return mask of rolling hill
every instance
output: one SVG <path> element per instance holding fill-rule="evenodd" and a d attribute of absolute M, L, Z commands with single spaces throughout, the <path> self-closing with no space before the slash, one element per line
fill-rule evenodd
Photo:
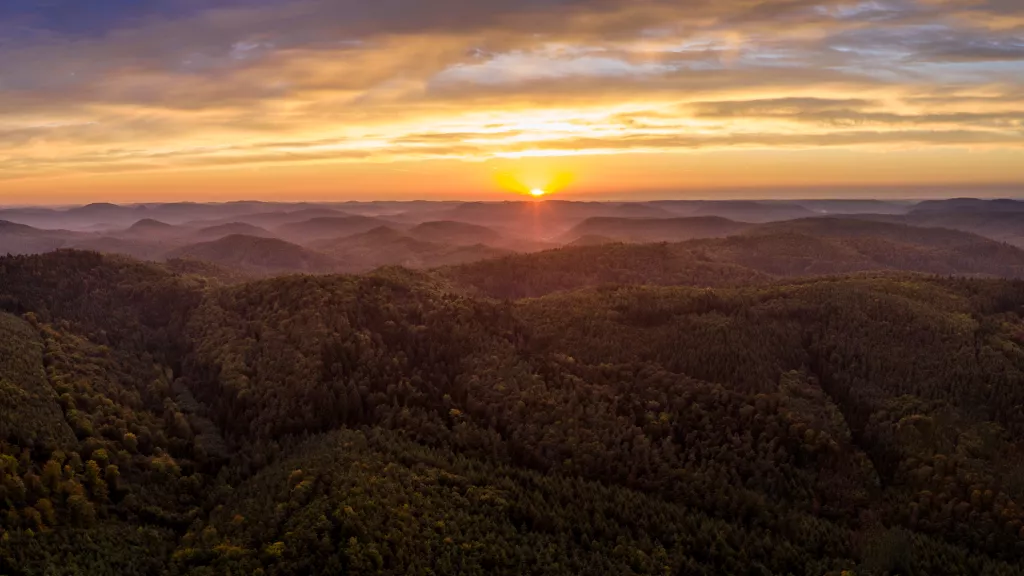
<path fill-rule="evenodd" d="M 1002 279 L 942 278 L 896 272 L 782 279 L 677 248 L 762 241 L 762 259 L 785 261 L 810 237 L 838 259 L 853 241 L 891 242 L 876 236 L 818 236 L 778 230 L 675 244 L 597 246 L 491 260 L 488 278 L 546 283 L 546 271 L 520 263 L 554 261 L 564 280 L 587 268 L 592 279 L 649 283 L 687 272 L 667 266 L 683 258 L 730 276 L 719 288 L 612 284 L 510 302 L 456 293 L 440 274 L 391 268 L 365 275 L 290 275 L 227 286 L 132 260 L 76 251 L 0 258 L 0 382 L 37 393 L 45 402 L 0 402 L 6 422 L 67 422 L 72 432 L 59 451 L 24 436 L 8 436 L 0 463 L 0 573 L 37 574 L 59 565 L 80 573 L 142 575 L 365 573 L 503 574 L 953 574 L 1018 575 L 1024 518 L 1021 448 L 1024 431 L 1024 283 Z"/>
<path fill-rule="evenodd" d="M 385 266 L 402 266 L 407 268 L 420 269 L 463 263 L 506 255 L 509 251 L 480 244 L 466 245 L 447 244 L 421 240 L 389 226 L 380 226 L 367 232 L 335 239 L 323 240 L 310 243 L 309 247 L 334 258 L 342 270 L 349 272 L 365 272 Z M 450 235 L 452 230 L 464 231 L 461 224 L 452 222 L 457 226 L 440 228 L 428 227 L 436 236 Z M 477 230 L 469 229 L 472 236 Z"/>
<path fill-rule="evenodd" d="M 914 207 L 915 203 L 907 201 L 887 201 L 872 199 L 823 199 L 819 200 L 801 200 L 791 202 L 823 215 L 887 214 L 892 215 L 906 214 Z"/>
<path fill-rule="evenodd" d="M 182 258 L 203 260 L 225 267 L 263 275 L 289 273 L 322 273 L 334 270 L 337 265 L 335 260 L 325 255 L 276 238 L 264 238 L 241 235 L 232 235 L 214 241 L 194 244 L 175 249 L 167 254 L 167 258 Z"/>
<path fill-rule="evenodd" d="M 936 211 L 917 211 L 904 217 L 902 221 L 915 226 L 938 227 L 965 231 L 996 240 L 1009 243 L 1019 247 L 1024 247 L 1024 212 L 974 211 Z"/>
<path fill-rule="evenodd" d="M 238 234 L 177 248 L 161 264 L 73 249 L 0 258 L 0 575 L 105 574 L 148 576 L 387 574 L 602 575 L 607 574 L 1024 575 L 1024 250 L 964 231 L 912 225 L 913 215 L 811 218 L 746 225 L 714 217 L 629 218 L 581 213 L 622 208 L 598 204 L 551 207 L 552 216 L 477 227 L 443 221 L 433 241 L 414 236 L 415 224 L 375 223 L 366 230 L 299 244 Z M 574 246 L 527 255 L 471 243 L 490 230 L 509 242 L 517 225 L 571 222 L 622 234 L 690 234 L 696 221 L 725 236 L 639 244 L 584 233 Z M 128 235 L 85 235 L 0 223 L 0 237 L 54 237 L 121 243 L 121 249 L 160 246 Z M 185 216 L 202 208 L 182 205 L 137 212 Z M 108 216 L 125 211 L 98 205 L 84 212 Z M 213 210 L 276 210 L 256 203 Z M 353 208 L 383 215 L 374 205 Z"/>
<path fill-rule="evenodd" d="M 596 217 L 659 218 L 672 217 L 673 213 L 658 207 L 639 203 L 591 202 L 575 202 L 556 200 L 541 202 L 488 202 L 466 203 L 434 215 L 433 220 L 456 221 L 496 228 L 496 230 L 513 232 L 515 236 L 536 240 L 544 240 L 554 238 L 586 219 Z"/>
<path fill-rule="evenodd" d="M 656 219 L 610 218 L 601 217 L 587 219 L 564 234 L 562 238 L 567 244 L 586 236 L 596 236 L 610 238 L 616 241 L 640 243 L 661 242 L 676 242 L 699 238 L 720 237 L 734 235 L 748 229 L 752 226 L 718 217 L 704 217 Z"/>
<path fill-rule="evenodd" d="M 816 214 L 812 211 L 798 204 L 786 203 L 743 201 L 705 201 L 683 200 L 650 201 L 649 204 L 678 216 L 699 217 L 718 217 L 740 222 L 760 223 L 810 217 Z"/>
<path fill-rule="evenodd" d="M 267 230 L 258 226 L 242 222 L 231 222 L 202 228 L 193 232 L 189 237 L 194 241 L 210 241 L 233 235 L 242 235 L 254 237 L 273 238 L 274 234 Z"/>
<path fill-rule="evenodd" d="M 120 254 L 143 260 L 157 261 L 163 259 L 168 252 L 181 246 L 185 242 L 135 238 L 123 236 L 94 235 L 67 243 L 65 247 L 78 250 L 88 250 L 108 254 Z"/>
<path fill-rule="evenodd" d="M 143 219 L 136 222 L 122 232 L 124 235 L 155 239 L 172 238 L 184 235 L 187 229 L 183 229 L 163 222 L 152 219 Z"/>
<path fill-rule="evenodd" d="M 446 221 L 432 221 L 417 225 L 408 231 L 408 235 L 419 240 L 441 244 L 458 245 L 474 245 L 479 244 L 494 245 L 504 242 L 501 234 L 487 227 L 462 222 Z"/>
<path fill-rule="evenodd" d="M 757 282 L 767 278 L 890 270 L 939 274 L 983 275 L 1017 278 L 1024 277 L 1024 251 L 971 234 L 952 230 L 919 228 L 907 225 L 839 219 L 809 219 L 756 226 L 737 236 L 669 244 L 635 245 L 622 244 L 570 247 L 535 254 L 515 255 L 492 261 L 472 263 L 440 272 L 449 279 L 477 293 L 502 298 L 536 297 L 556 291 L 611 284 L 635 284 L 718 286 Z"/>
<path fill-rule="evenodd" d="M 910 210 L 911 214 L 925 212 L 1008 212 L 1017 213 L 1024 212 L 1024 202 L 1011 199 L 995 199 L 991 200 L 972 198 L 954 198 L 941 200 L 929 200 L 918 203 Z"/>
<path fill-rule="evenodd" d="M 619 241 L 605 236 L 595 235 L 585 235 L 579 237 L 565 245 L 567 247 L 574 247 L 595 246 L 605 244 L 618 243 Z"/>
<path fill-rule="evenodd" d="M 303 244 L 367 232 L 388 223 L 387 222 L 373 217 L 363 216 L 342 216 L 340 217 L 321 217 L 285 224 L 272 230 L 275 234 L 289 241 Z"/>
<path fill-rule="evenodd" d="M 36 254 L 59 249 L 74 241 L 80 235 L 69 231 L 51 230 L 43 230 L 21 224 L 0 220 L 0 254 Z"/>

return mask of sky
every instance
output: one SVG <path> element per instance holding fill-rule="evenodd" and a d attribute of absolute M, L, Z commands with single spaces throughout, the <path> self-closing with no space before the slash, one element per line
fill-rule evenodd
<path fill-rule="evenodd" d="M 511 199 L 537 189 L 571 198 L 826 196 L 929 197 L 943 194 L 1024 195 L 1024 0 L 145 0 L 1 0 L 0 5 L 0 204 L 243 199 L 365 200 L 380 199 Z"/>

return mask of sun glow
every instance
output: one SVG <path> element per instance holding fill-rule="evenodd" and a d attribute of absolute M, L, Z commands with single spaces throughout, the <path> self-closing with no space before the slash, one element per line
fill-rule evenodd
<path fill-rule="evenodd" d="M 572 176 L 567 173 L 552 173 L 547 171 L 525 170 L 518 170 L 514 171 L 506 171 L 495 174 L 496 182 L 501 189 L 538 199 L 562 192 L 573 180 Z"/>

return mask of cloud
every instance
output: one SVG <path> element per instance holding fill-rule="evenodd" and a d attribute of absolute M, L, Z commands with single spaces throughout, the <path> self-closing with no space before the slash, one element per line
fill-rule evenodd
<path fill-rule="evenodd" d="M 1024 93 L 1024 8 L 1015 0 L 567 0 L 376 0 L 244 0 L 131 2 L 116 0 L 99 7 L 79 2 L 12 0 L 0 6 L 0 175 L 8 180 L 79 171 L 93 172 L 312 162 L 374 162 L 427 158 L 474 159 L 563 151 L 668 151 L 737 147 L 1019 147 L 1023 139 L 1020 95 Z"/>

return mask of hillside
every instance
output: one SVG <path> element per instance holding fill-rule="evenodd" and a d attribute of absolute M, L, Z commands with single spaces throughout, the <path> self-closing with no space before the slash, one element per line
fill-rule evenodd
<path fill-rule="evenodd" d="M 753 282 L 761 279 L 807 275 L 824 275 L 883 270 L 947 274 L 991 275 L 1012 278 L 1024 277 L 1024 250 L 959 231 L 919 228 L 905 225 L 838 219 L 807 219 L 756 226 L 737 236 L 658 245 L 617 245 L 573 246 L 542 253 L 510 256 L 496 261 L 477 262 L 441 271 L 443 276 L 476 293 L 502 298 L 534 297 L 557 291 L 604 285 L 662 285 L 723 286 Z"/>
<path fill-rule="evenodd" d="M 616 240 L 608 237 L 596 235 L 583 235 L 565 245 L 568 247 L 574 247 L 595 246 L 604 244 L 617 243 Z"/>
<path fill-rule="evenodd" d="M 182 258 L 202 260 L 226 267 L 257 274 L 304 273 L 321 273 L 333 270 L 337 264 L 332 258 L 291 243 L 275 238 L 264 238 L 241 235 L 231 235 L 215 241 L 193 244 L 173 250 L 167 254 L 167 258 Z"/>
<path fill-rule="evenodd" d="M 914 207 L 914 203 L 907 201 L 886 201 L 874 199 L 824 199 L 820 200 L 803 200 L 791 202 L 823 215 L 885 214 L 889 215 L 906 214 Z"/>
<path fill-rule="evenodd" d="M 322 240 L 309 244 L 312 248 L 320 250 L 322 249 L 326 250 L 339 245 L 346 246 L 371 248 L 409 238 L 406 233 L 393 227 L 382 225 L 368 231 L 352 235 L 329 239 Z"/>
<path fill-rule="evenodd" d="M 339 217 L 322 217 L 285 224 L 272 230 L 275 234 L 289 241 L 301 244 L 306 244 L 317 241 L 363 233 L 387 224 L 387 222 L 373 217 L 363 216 L 343 216 Z"/>
<path fill-rule="evenodd" d="M 831 237 L 854 238 L 880 238 L 899 242 L 946 248 L 979 244 L 993 244 L 985 240 L 985 236 L 948 227 L 938 226 L 923 226 L 918 223 L 904 223 L 899 220 L 820 217 L 763 224 L 749 230 L 750 234 L 769 234 L 781 232 L 792 232 Z"/>
<path fill-rule="evenodd" d="M 64 415 L 55 392 L 47 382 L 43 359 L 43 343 L 35 329 L 22 319 L 0 312 L 0 440 L 26 446 L 49 446 L 51 450 L 70 445 L 74 440 L 74 434 L 64 419 Z"/>
<path fill-rule="evenodd" d="M 184 230 L 175 226 L 153 219 L 142 219 L 128 227 L 124 232 L 126 235 L 146 237 L 172 237 L 184 234 Z"/>
<path fill-rule="evenodd" d="M 1024 202 L 1011 199 L 996 199 L 992 200 L 972 198 L 954 198 L 942 200 L 929 200 L 918 203 L 911 209 L 911 213 L 934 212 L 964 212 L 1017 213 L 1024 212 Z"/>
<path fill-rule="evenodd" d="M 70 232 L 56 230 L 52 231 L 39 229 L 26 225 L 0 220 L 0 255 L 38 254 L 58 249 L 65 246 L 75 238 L 75 234 Z"/>
<path fill-rule="evenodd" d="M 714 201 L 667 200 L 663 201 L 653 201 L 648 204 L 681 216 L 696 217 L 718 217 L 740 222 L 760 223 L 810 217 L 816 215 L 813 211 L 798 204 L 781 202 L 762 202 L 731 200 Z"/>
<path fill-rule="evenodd" d="M 912 225 L 919 226 L 938 227 L 959 230 L 976 234 L 992 239 L 1012 244 L 1019 247 L 1024 247 L 1024 212 L 976 211 L 940 211 L 936 210 L 915 212 L 904 217 L 902 221 Z"/>
<path fill-rule="evenodd" d="M 263 228 L 251 224 L 240 222 L 233 222 L 231 223 L 222 224 L 202 228 L 191 233 L 190 238 L 196 242 L 217 240 L 232 235 L 243 235 L 253 237 L 273 238 L 274 234 Z"/>
<path fill-rule="evenodd" d="M 278 209 L 273 209 L 256 213 L 239 216 L 235 221 L 247 223 L 263 227 L 272 228 L 284 225 L 299 223 L 314 219 L 331 218 L 344 218 L 352 215 L 340 210 L 327 207 L 308 207 L 300 210 Z"/>
<path fill-rule="evenodd" d="M 229 210 L 217 209 L 196 210 L 189 213 L 191 217 L 184 220 L 184 224 L 192 228 L 203 228 L 229 224 L 242 223 L 269 229 L 292 223 L 297 223 L 316 218 L 347 217 L 349 213 L 327 206 L 310 205 L 306 203 L 258 203 L 241 203 Z"/>
<path fill-rule="evenodd" d="M 536 297 L 555 292 L 595 286 L 635 285 L 645 284 L 717 286 L 765 282 L 771 279 L 770 275 L 730 263 L 715 262 L 692 251 L 684 245 L 654 244 L 638 245 L 608 244 L 557 249 L 533 254 L 519 254 L 442 269 L 438 274 L 473 294 L 498 298 L 517 298 Z"/>
<path fill-rule="evenodd" d="M 497 244 L 502 241 L 502 236 L 497 232 L 487 227 L 460 222 L 448 221 L 433 221 L 420 224 L 409 230 L 408 234 L 414 238 L 424 241 L 442 244 L 456 245 Z"/>
<path fill-rule="evenodd" d="M 784 229 L 673 244 L 612 244 L 514 256 L 427 273 L 391 268 L 360 276 L 295 275 L 226 285 L 194 268 L 180 276 L 166 267 L 74 250 L 0 260 L 0 353 L 0 383 L 35 398 L 30 402 L 0 401 L 6 419 L 37 438 L 65 423 L 59 452 L 17 433 L 0 442 L 0 574 L 41 574 L 57 560 L 71 573 L 176 575 L 353 573 L 620 574 L 710 573 L 1023 574 L 1019 552 L 1024 543 L 1024 418 L 1024 283 L 1002 279 L 925 277 L 896 271 L 779 279 L 815 257 L 837 269 L 879 264 L 863 244 L 897 246 L 880 227 L 876 235 L 810 235 Z M 486 293 L 539 297 L 508 301 L 476 297 L 452 284 L 470 278 Z M 758 248 L 746 266 L 710 258 Z M 957 248 L 924 232 L 918 251 Z M 394 230 L 376 229 L 364 241 L 403 240 Z"/>
<path fill-rule="evenodd" d="M 338 530 L 368 543 L 336 554 L 334 562 L 432 566 L 444 571 L 444 549 L 421 556 L 409 552 L 447 537 L 454 545 L 502 533 L 500 541 L 460 560 L 502 574 L 531 564 L 529 550 L 574 527 L 593 536 L 594 546 L 580 549 L 574 539 L 556 548 L 567 572 L 612 569 L 616 556 L 599 551 L 606 541 L 648 552 L 664 547 L 664 563 L 640 566 L 701 566 L 698 541 L 713 524 L 734 534 L 746 552 L 772 549 L 771 540 L 801 526 L 815 542 L 812 555 L 793 539 L 788 554 L 755 556 L 772 573 L 815 559 L 818 572 L 834 567 L 904 562 L 872 543 L 874 538 L 898 538 L 921 571 L 942 573 L 941 558 L 958 546 L 994 552 L 1019 538 L 1012 526 L 970 524 L 968 517 L 1018 515 L 1017 492 L 1006 493 L 998 510 L 985 504 L 984 492 L 1007 484 L 999 463 L 1017 458 L 1013 443 L 996 441 L 984 453 L 966 454 L 891 432 L 898 425 L 924 430 L 939 418 L 965 439 L 998 425 L 1014 436 L 1024 430 L 1015 413 L 972 393 L 981 373 L 1015 374 L 992 390 L 1012 406 L 1022 401 L 1016 387 L 1022 355 L 1008 343 L 1014 327 L 983 336 L 981 355 L 974 357 L 981 324 L 968 319 L 977 313 L 994 320 L 1023 301 L 1019 285 L 863 278 L 744 290 L 615 289 L 526 301 L 515 309 L 446 296 L 422 277 L 383 276 L 360 279 L 293 278 L 220 291 L 200 309 L 192 323 L 197 365 L 226 382 L 246 382 L 245 388 L 205 381 L 193 384 L 235 436 L 270 436 L 359 425 L 370 427 L 309 442 L 287 462 L 255 477 L 212 523 L 239 551 L 237 567 L 253 570 L 262 536 L 259 520 L 231 526 L 231 517 L 269 518 L 275 502 L 289 502 L 285 516 L 275 516 L 285 565 L 300 572 L 310 543 Z M 668 508 L 650 547 L 642 541 L 644 503 L 617 510 L 615 528 L 602 528 L 599 502 L 643 502 L 644 497 L 688 504 L 688 511 Z M 937 462 L 977 471 L 944 487 L 934 468 Z M 318 528 L 305 520 L 318 509 L 352 508 Z M 420 514 L 388 519 L 403 493 L 415 501 Z M 400 531 L 392 545 L 382 549 L 369 535 L 384 525 Z M 385 431 L 394 426 L 431 447 L 431 456 Z M 875 506 L 888 529 L 876 528 L 853 512 Z M 244 339 L 254 317 L 262 317 L 259 341 Z M 916 494 L 931 489 L 937 501 L 924 504 Z M 961 510 L 946 520 L 942 508 L 951 502 Z M 947 530 L 964 531 L 965 539 L 944 540 Z M 877 358 L 870 370 L 859 363 L 863 357 Z M 539 572 L 560 572 L 547 564 L 536 565 Z M 410 383 L 377 388 L 374 381 Z M 731 552 L 716 562 L 738 562 Z M 357 461 L 365 472 L 346 473 Z M 334 494 L 359 494 L 340 502 Z M 540 472 L 551 479 L 537 486 Z"/>
<path fill-rule="evenodd" d="M 600 217 L 644 218 L 665 218 L 673 216 L 673 212 L 644 203 L 580 202 L 550 200 L 543 202 L 475 202 L 461 204 L 446 211 L 434 214 L 433 220 L 456 221 L 516 231 L 516 235 L 539 241 L 556 237 L 587 218 Z"/>
<path fill-rule="evenodd" d="M 122 236 L 93 235 L 69 242 L 64 246 L 69 249 L 94 251 L 107 254 L 113 254 L 129 256 L 141 260 L 156 261 L 162 259 L 168 252 L 181 246 L 182 242 L 170 242 L 166 240 L 133 238 Z"/>
<path fill-rule="evenodd" d="M 577 225 L 563 235 L 563 239 L 567 244 L 585 236 L 594 236 L 610 238 L 616 241 L 641 243 L 662 242 L 678 242 L 692 239 L 731 236 L 748 229 L 752 226 L 718 217 L 694 217 L 688 218 L 653 219 L 611 218 L 590 218 Z"/>
<path fill-rule="evenodd" d="M 414 269 L 423 269 L 469 262 L 506 255 L 509 251 L 478 244 L 474 245 L 462 245 L 432 242 L 412 237 L 403 232 L 387 226 L 381 226 L 367 232 L 335 239 L 322 240 L 310 243 L 310 247 L 330 256 L 338 262 L 339 269 L 348 272 L 365 272 L 385 266 L 401 266 Z M 436 236 L 451 236 L 452 230 L 461 230 L 462 226 L 458 222 L 454 228 L 434 229 Z M 478 231 L 469 229 L 470 237 Z"/>

